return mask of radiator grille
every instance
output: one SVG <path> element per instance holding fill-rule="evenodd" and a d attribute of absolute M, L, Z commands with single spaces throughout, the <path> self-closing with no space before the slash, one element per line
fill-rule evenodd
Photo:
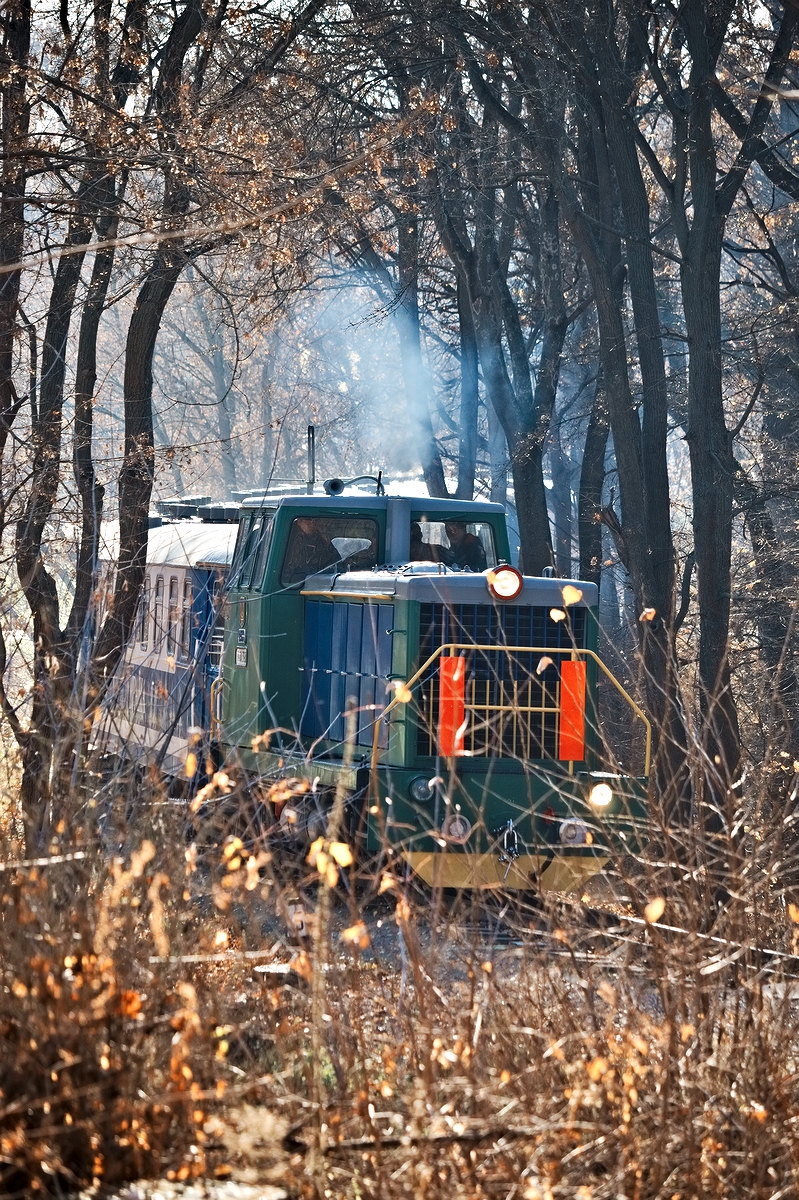
<path fill-rule="evenodd" d="M 492 650 L 466 652 L 465 723 L 464 752 L 473 757 L 511 757 L 523 759 L 557 758 L 560 714 L 560 655 L 553 655 L 552 664 L 542 669 L 542 649 L 511 651 L 505 647 L 529 647 L 567 651 L 585 646 L 586 609 L 575 606 L 567 610 L 566 620 L 553 621 L 550 606 L 447 605 L 431 603 L 420 606 L 420 661 L 425 661 L 440 645 L 451 643 L 492 645 Z M 436 664 L 420 681 L 417 751 L 420 755 L 435 755 L 439 714 L 438 671 Z"/>

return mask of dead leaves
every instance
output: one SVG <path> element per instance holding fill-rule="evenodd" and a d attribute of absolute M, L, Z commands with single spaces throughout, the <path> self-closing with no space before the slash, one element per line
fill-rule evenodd
<path fill-rule="evenodd" d="M 316 867 L 319 875 L 326 883 L 328 887 L 333 888 L 337 885 L 339 868 L 345 868 L 351 866 L 354 860 L 350 848 L 346 843 L 337 841 L 327 842 L 325 838 L 319 837 L 312 843 L 307 859 L 308 864 Z"/>

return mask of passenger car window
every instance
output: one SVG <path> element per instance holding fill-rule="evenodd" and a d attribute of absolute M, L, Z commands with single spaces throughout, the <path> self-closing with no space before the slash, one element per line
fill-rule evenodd
<path fill-rule="evenodd" d="M 156 580 L 155 593 L 154 619 L 153 638 L 153 648 L 157 650 L 161 646 L 163 635 L 163 611 L 164 589 L 164 580 L 162 576 L 158 576 Z"/>
<path fill-rule="evenodd" d="M 150 615 L 150 577 L 145 575 L 140 603 L 139 624 L 139 644 L 141 650 L 147 650 L 148 646 Z"/>
<path fill-rule="evenodd" d="M 171 656 L 175 654 L 176 638 L 176 629 L 178 618 L 178 581 L 176 577 L 170 577 L 167 627 L 167 654 Z"/>
<path fill-rule="evenodd" d="M 183 591 L 180 634 L 179 651 L 179 656 L 183 662 L 188 661 L 191 655 L 192 602 L 192 583 L 186 579 L 183 586 Z"/>

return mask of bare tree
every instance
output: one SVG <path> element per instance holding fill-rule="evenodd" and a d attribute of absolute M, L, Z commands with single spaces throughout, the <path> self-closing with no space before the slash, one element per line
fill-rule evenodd
<path fill-rule="evenodd" d="M 71 25 L 64 9 L 58 57 L 32 73 L 28 60 L 33 14 L 23 6 L 3 17 L 4 43 L 14 63 L 16 93 L 10 94 L 4 117 L 4 321 L 0 344 L 9 372 L 4 398 L 4 447 L 23 403 L 14 389 L 14 338 L 25 266 L 24 189 L 34 170 L 52 170 L 47 206 L 41 221 L 45 245 L 64 229 L 47 301 L 36 401 L 30 405 L 30 457 L 20 442 L 15 464 L 22 485 L 16 513 L 16 567 L 32 618 L 34 682 L 28 728 L 4 694 L 4 712 L 20 742 L 24 768 L 22 795 L 29 848 L 39 846 L 77 779 L 88 721 L 119 661 L 136 613 L 146 557 L 148 512 L 154 473 L 153 356 L 165 309 L 186 265 L 230 238 L 226 230 L 213 230 L 221 202 L 217 183 L 218 163 L 237 149 L 230 144 L 231 104 L 250 103 L 264 72 L 272 69 L 322 7 L 311 3 L 288 25 L 275 13 L 275 26 L 260 25 L 268 50 L 257 42 L 244 65 L 246 75 L 231 89 L 216 61 L 227 52 L 225 5 L 207 11 L 191 0 L 177 13 L 129 0 L 120 26 L 113 26 L 110 5 L 96 4 Z M 92 461 L 93 409 L 98 335 L 123 223 L 145 234 L 125 346 L 123 392 L 124 448 L 117 484 L 119 543 L 114 589 L 101 628 L 95 633 L 99 527 L 105 498 Z M 72 433 L 80 534 L 72 609 L 62 625 L 58 584 L 45 556 L 47 536 L 62 496 L 61 451 L 70 406 L 68 366 L 74 343 L 73 319 L 80 310 Z M 194 235 L 185 228 L 201 213 L 211 230 Z M 77 81 L 72 64 L 83 56 L 90 74 Z M 290 193 L 285 180 L 268 191 L 269 200 Z M 226 189 L 224 205 L 242 203 L 237 187 Z M 84 287 L 83 270 L 88 254 L 94 254 L 92 274 Z M 45 110 L 61 123 L 52 137 Z M 38 124 L 28 117 L 35 106 Z"/>

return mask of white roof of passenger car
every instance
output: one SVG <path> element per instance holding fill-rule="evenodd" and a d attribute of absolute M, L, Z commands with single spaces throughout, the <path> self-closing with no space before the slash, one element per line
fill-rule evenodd
<path fill-rule="evenodd" d="M 227 566 L 231 563 L 238 529 L 237 525 L 194 522 L 188 520 L 149 529 L 147 559 L 148 566 L 168 566 L 194 568 L 202 566 L 210 568 Z"/>

